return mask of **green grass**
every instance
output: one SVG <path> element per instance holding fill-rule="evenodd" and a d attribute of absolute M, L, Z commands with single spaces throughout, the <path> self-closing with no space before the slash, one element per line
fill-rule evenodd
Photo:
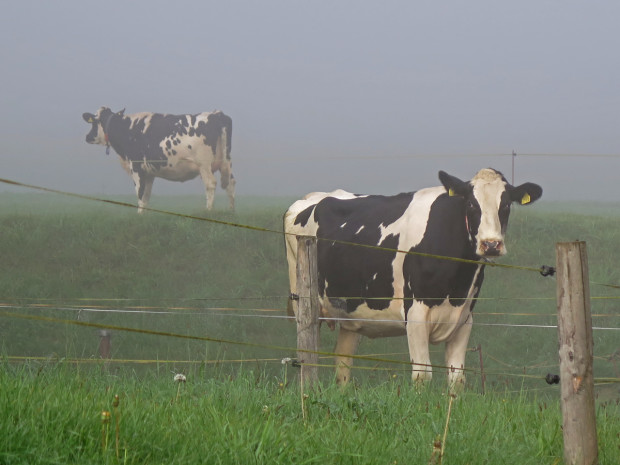
<path fill-rule="evenodd" d="M 52 195 L 1 193 L 0 198 L 0 304 L 0 352 L 7 361 L 0 370 L 1 422 L 0 463 L 321 463 L 428 463 L 434 436 L 442 433 L 446 416 L 445 373 L 437 368 L 429 391 L 414 393 L 410 382 L 406 338 L 364 340 L 359 351 L 387 360 L 355 361 L 355 385 L 342 393 L 333 386 L 332 358 L 321 358 L 320 378 L 323 388 L 308 399 L 308 420 L 303 421 L 294 369 L 289 368 L 286 388 L 281 358 L 295 356 L 295 325 L 284 319 L 288 288 L 282 235 L 151 212 L 139 217 L 133 209 Z M 469 347 L 482 346 L 487 395 L 483 397 L 478 352 L 467 352 L 468 388 L 454 406 L 444 463 L 555 463 L 561 452 L 557 386 L 547 386 L 542 377 L 558 371 L 557 338 L 556 325 L 555 279 L 520 270 L 488 267 Z M 555 264 L 555 242 L 579 239 L 587 241 L 591 282 L 619 285 L 618 252 L 620 214 L 611 206 L 581 206 L 573 214 L 570 206 L 541 204 L 514 210 L 507 236 L 509 254 L 501 263 L 536 267 Z M 604 378 L 619 378 L 618 330 L 594 329 L 595 374 L 602 463 L 611 463 L 618 454 L 618 384 L 604 384 Z M 154 208 L 281 231 L 282 214 L 293 199 L 240 197 L 235 214 L 220 209 L 206 215 L 198 198 L 173 197 L 156 199 Z M 591 284 L 593 323 L 596 328 L 619 328 L 618 289 Z M 110 409 L 114 393 L 121 395 L 123 454 L 118 462 L 112 447 L 102 450 L 100 411 Z M 186 338 L 120 331 L 112 331 L 112 358 L 133 360 L 100 367 L 98 328 L 67 323 L 100 324 L 179 334 Z M 179 371 L 191 375 L 178 400 L 172 376 Z M 322 328 L 321 349 L 329 352 L 335 343 L 335 333 Z M 443 347 L 431 347 L 433 363 L 443 365 Z M 242 343 L 237 344 L 201 340 L 201 336 Z M 51 317 L 61 321 L 55 322 L 25 318 Z M 18 356 L 37 360 L 17 363 Z"/>
<path fill-rule="evenodd" d="M 187 374 L 187 382 L 181 385 L 173 383 L 173 374 L 163 368 L 141 376 L 129 370 L 113 374 L 104 368 L 76 368 L 67 363 L 10 365 L 5 363 L 0 366 L 0 431 L 0 462 L 4 464 L 107 463 L 139 464 L 148 463 L 184 464 L 188 463 L 265 464 L 314 463 L 371 464 L 429 463 L 434 439 L 444 434 L 449 399 L 439 389 L 416 392 L 405 378 L 341 390 L 331 385 L 307 392 L 304 417 L 297 383 L 282 384 L 284 373 L 276 379 L 262 372 L 245 369 L 224 378 L 208 369 L 194 370 Z M 524 395 L 500 393 L 483 396 L 466 392 L 453 402 L 445 448 L 444 463 L 473 464 L 525 464 L 558 463 L 562 453 L 561 419 L 556 401 L 532 399 Z M 619 454 L 620 409 L 617 404 L 604 404 L 597 408 L 600 463 L 613 463 Z M 109 411 L 112 417 L 107 425 L 101 422 L 101 411 Z M 115 394 L 119 396 L 119 408 L 112 407 Z M 119 443 L 117 459 L 116 443 L 117 419 Z"/>
<path fill-rule="evenodd" d="M 111 325 L 291 348 L 291 350 L 277 350 L 115 331 L 112 338 L 113 358 L 148 360 L 205 360 L 278 359 L 295 354 L 295 326 L 284 319 L 288 288 L 282 235 L 152 212 L 138 216 L 134 209 L 55 195 L 0 194 L 0 301 L 11 306 L 6 310 L 21 315 L 53 317 L 62 320 Z M 554 328 L 556 311 L 554 278 L 542 278 L 537 272 L 488 267 L 469 346 L 482 345 L 488 388 L 520 390 L 522 386 L 554 393 L 555 389 L 540 382 L 547 372 L 557 372 L 557 336 Z M 566 213 L 569 207 L 543 204 L 513 210 L 507 238 L 509 253 L 501 263 L 530 266 L 555 265 L 555 242 L 579 239 L 587 241 L 592 282 L 620 284 L 617 251 L 620 217 L 611 206 L 579 207 L 579 214 Z M 64 357 L 97 357 L 99 340 L 97 329 L 4 316 L 0 321 L 4 352 L 13 356 Z M 194 197 L 163 197 L 153 204 L 155 208 L 280 231 L 283 212 L 292 200 L 279 198 L 240 198 L 236 214 L 219 209 L 206 215 L 200 202 Z M 592 284 L 594 327 L 618 328 L 617 289 Z M 596 377 L 618 377 L 618 368 L 610 357 L 618 350 L 617 331 L 595 330 Z M 404 338 L 364 340 L 360 353 L 397 354 L 384 357 L 406 362 L 407 345 Z M 408 369 L 400 364 L 355 362 L 357 366 L 378 367 L 379 371 L 355 370 L 355 377 L 381 379 Z M 335 334 L 323 328 L 321 349 L 328 351 L 334 346 Z M 442 347 L 433 347 L 432 360 L 438 365 L 444 364 Z M 479 368 L 478 353 L 468 353 L 467 367 Z M 480 389 L 478 373 L 469 376 L 473 389 Z M 325 380 L 330 379 L 332 370 L 321 370 Z M 443 373 L 437 369 L 436 377 L 443 383 Z M 262 368 L 267 369 L 273 364 L 265 361 Z M 132 202 L 132 197 L 115 199 Z"/>

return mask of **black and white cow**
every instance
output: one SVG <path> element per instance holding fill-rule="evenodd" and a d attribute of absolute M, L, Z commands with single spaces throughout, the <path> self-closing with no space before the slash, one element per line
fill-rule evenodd
<path fill-rule="evenodd" d="M 230 154 L 231 149 L 232 119 L 220 111 L 190 115 L 176 115 L 152 113 L 138 113 L 124 116 L 124 110 L 116 113 L 105 107 L 101 107 L 96 114 L 84 113 L 82 118 L 93 126 L 86 138 L 87 143 L 104 145 L 113 148 L 119 156 L 123 167 L 131 176 L 134 182 L 138 200 L 138 212 L 141 213 L 148 203 L 151 193 L 154 178 L 158 177 L 173 181 L 187 181 L 200 175 L 205 186 L 207 210 L 212 208 L 217 181 L 215 177 L 215 172 L 220 171 L 221 187 L 227 191 L 230 209 L 234 209 L 235 185 Z"/>
<path fill-rule="evenodd" d="M 504 238 L 512 202 L 527 205 L 541 197 L 543 188 L 530 182 L 513 188 L 498 171 L 483 168 L 471 181 L 465 182 L 440 170 L 441 186 L 390 196 L 353 194 L 340 190 L 329 193 L 313 193 L 294 203 L 283 216 L 291 293 L 296 294 L 296 235 L 317 236 L 319 297 L 322 317 L 339 321 L 339 332 L 335 349 L 337 381 L 342 384 L 349 381 L 353 355 L 357 349 L 361 336 L 376 337 L 407 335 L 414 381 L 426 381 L 432 378 L 429 344 L 445 343 L 445 364 L 450 368 L 448 377 L 451 388 L 457 388 L 464 383 L 465 355 L 473 321 L 472 312 L 483 281 L 484 264 L 440 259 L 423 255 L 428 254 L 480 262 L 506 253 Z M 296 314 L 296 301 L 289 300 L 289 310 Z M 384 248 L 391 250 L 355 246 L 351 243 Z"/>

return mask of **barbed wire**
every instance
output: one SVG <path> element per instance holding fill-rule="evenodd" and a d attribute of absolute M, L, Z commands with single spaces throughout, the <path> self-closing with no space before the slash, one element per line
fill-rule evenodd
<path fill-rule="evenodd" d="M 409 250 L 410 251 L 391 248 L 325 238 L 317 238 L 317 240 L 326 241 L 337 244 L 361 247 L 374 250 L 386 251 L 392 253 L 401 253 L 407 255 L 411 255 L 483 266 L 510 269 L 516 269 L 524 271 L 537 272 L 544 276 L 548 276 L 553 274 L 548 271 L 554 268 L 544 265 L 539 267 L 523 266 L 511 264 L 506 264 L 494 262 L 487 259 L 477 260 L 466 259 L 432 254 Z M 202 221 L 261 232 L 275 233 L 283 236 L 296 234 L 256 226 L 180 213 L 148 207 L 142 207 L 143 210 L 179 217 Z M 115 205 L 135 209 L 137 205 L 127 202 L 99 198 L 94 196 L 69 192 L 45 187 L 28 184 L 3 178 L 0 178 L 1 183 L 73 197 Z M 620 285 L 599 283 L 593 283 L 603 286 L 620 289 Z"/>
<path fill-rule="evenodd" d="M 35 320 L 72 325 L 137 333 L 178 338 L 222 343 L 291 352 L 292 351 L 311 353 L 320 355 L 331 356 L 335 356 L 342 355 L 337 353 L 322 351 L 304 350 L 281 346 L 223 339 L 205 336 L 197 336 L 168 332 L 126 327 L 115 325 L 87 322 L 76 320 L 70 320 L 34 315 L 27 315 L 4 312 L 0 312 L 0 316 L 19 318 L 29 320 Z M 480 326 L 529 327 L 527 328 L 536 327 L 549 329 L 558 327 L 555 325 L 521 325 L 489 324 L 481 323 Z M 372 358 L 355 355 L 346 355 L 347 357 L 355 359 L 360 358 L 382 362 L 403 363 L 399 361 L 396 362 L 390 359 L 378 358 Z M 593 327 L 593 330 L 620 330 L 620 328 L 603 328 Z M 394 322 L 392 319 L 387 321 Z"/>
<path fill-rule="evenodd" d="M 295 348 L 266 344 L 261 344 L 244 341 L 235 341 L 203 336 L 195 336 L 159 331 L 131 328 L 70 320 L 30 315 L 9 314 L 0 311 L 1 316 L 12 316 L 32 320 L 41 320 L 51 322 L 106 329 L 179 338 L 214 342 L 277 350 L 289 353 L 294 352 L 314 353 L 322 357 L 332 357 L 342 355 L 337 353 L 322 351 L 300 350 Z M 407 365 L 409 368 L 399 370 L 394 368 L 354 366 L 353 368 L 360 370 L 366 369 L 390 371 L 424 371 L 428 368 L 440 370 L 451 370 L 448 366 L 436 364 L 415 364 L 409 361 L 390 358 L 374 355 L 346 355 L 347 357 L 361 361 L 402 365 Z M 541 380 L 546 378 L 542 375 L 530 375 L 523 373 L 516 373 L 485 371 L 469 368 L 461 368 L 461 372 L 488 376 L 528 378 Z M 155 363 L 162 360 L 143 360 L 119 359 L 117 363 Z M 620 382 L 620 378 L 595 378 L 598 382 L 611 383 Z M 611 361 L 615 360 L 616 353 L 609 356 L 596 358 Z M 195 363 L 227 363 L 227 360 L 204 361 Z M 334 368 L 336 364 L 316 364 L 312 366 Z M 11 356 L 16 360 L 25 360 L 33 357 L 19 356 Z M 254 358 L 252 359 L 235 359 L 240 363 L 259 360 Z M 276 362 L 277 358 L 259 359 L 268 362 Z M 165 363 L 179 364 L 183 361 L 173 360 Z M 486 352 L 485 356 L 494 360 L 500 361 Z M 541 368 L 545 366 L 537 365 L 528 368 Z M 108 359 L 99 359 L 104 362 L 111 361 Z M 468 349 L 468 351 L 476 351 L 479 349 Z M 421 365 L 418 370 L 415 365 Z M 44 358 L 49 361 L 49 356 Z M 86 359 L 91 363 L 92 359 Z M 302 361 L 297 364 L 304 364 Z M 519 367 L 525 369 L 529 367 Z"/>
<path fill-rule="evenodd" d="M 326 241 L 343 245 L 355 246 L 369 249 L 386 251 L 392 253 L 402 253 L 406 255 L 414 255 L 429 258 L 493 267 L 517 269 L 542 273 L 545 267 L 544 265 L 538 268 L 527 266 L 512 265 L 499 263 L 488 260 L 475 260 L 452 257 L 420 252 L 402 250 L 391 248 L 325 238 L 317 238 L 317 240 Z M 285 236 L 297 236 L 296 234 L 255 226 L 240 223 L 209 218 L 157 209 L 150 207 L 142 207 L 143 210 L 184 218 L 256 231 L 263 232 L 273 233 Z M 83 194 L 79 194 L 45 187 L 28 184 L 8 179 L 0 178 L 0 182 L 12 185 L 78 198 L 112 204 L 118 206 L 135 208 L 138 206 L 132 203 L 100 198 Z"/>
<path fill-rule="evenodd" d="M 272 345 L 268 345 L 206 337 L 194 336 L 158 331 L 154 331 L 69 320 L 62 320 L 55 318 L 27 315 L 19 315 L 1 312 L 5 316 L 19 318 L 34 319 L 59 323 L 70 324 L 122 331 L 134 332 L 164 336 L 207 341 L 291 351 L 295 349 Z M 486 261 L 469 260 L 422 253 L 347 242 L 330 240 L 332 242 L 400 253 L 418 255 L 432 258 L 490 266 L 540 272 L 542 268 L 504 264 Z M 201 217 L 162 210 L 146 207 L 145 210 L 186 218 L 257 231 L 274 233 L 286 235 L 286 232 L 210 218 Z M 78 194 L 26 184 L 0 178 L 0 182 L 64 195 L 126 207 L 137 208 L 134 204 Z M 492 323 L 474 323 L 483 326 L 496 326 L 534 328 L 558 328 L 554 325 L 544 325 Z M 138 307 L 130 310 L 124 309 L 81 309 L 78 311 L 128 312 L 142 313 L 149 312 L 147 308 Z M 411 364 L 411 362 L 401 362 L 388 359 L 376 358 L 370 358 L 358 355 L 346 356 L 367 361 Z M 304 351 L 330 356 L 338 355 L 333 353 L 318 351 Z M 210 309 L 211 311 L 240 310 L 225 307 Z M 593 284 L 616 288 L 620 287 L 613 284 L 605 284 L 597 282 Z M 620 328 L 606 328 L 594 327 L 598 330 L 620 330 Z M 369 320 L 375 322 L 385 321 L 395 324 L 395 320 Z M 449 367 L 438 365 L 433 365 L 434 368 L 443 369 L 449 369 Z M 501 376 L 519 376 L 523 377 L 527 375 L 501 374 Z M 235 315 L 242 317 L 256 317 L 256 315 Z M 348 319 L 340 319 L 328 318 L 333 321 L 342 321 Z M 462 369 L 468 372 L 477 373 L 472 369 Z M 278 311 L 274 309 L 264 310 L 260 311 Z M 528 377 L 541 378 L 533 375 Z M 186 307 L 179 310 L 188 310 Z M 271 318 L 279 318 L 278 315 Z M 174 311 L 169 313 L 179 313 Z"/>
<path fill-rule="evenodd" d="M 548 270 L 553 268 L 545 265 L 537 268 L 535 267 L 499 263 L 484 259 L 482 260 L 475 260 L 444 256 L 413 251 L 409 251 L 346 241 L 337 240 L 326 238 L 317 238 L 317 240 L 326 241 L 343 245 L 356 246 L 376 250 L 380 250 L 394 253 L 400 253 L 456 262 L 509 269 L 515 269 L 539 273 L 544 276 L 548 276 Z M 202 217 L 147 207 L 143 207 L 144 210 L 169 215 L 234 227 L 262 232 L 266 232 L 284 235 L 294 235 L 294 234 L 261 227 L 210 218 Z M 0 178 L 0 182 L 27 188 L 94 201 L 102 202 L 124 207 L 137 208 L 135 204 L 107 199 L 102 199 L 97 197 L 69 192 L 23 183 L 17 181 Z M 596 282 L 592 282 L 592 284 L 616 289 L 620 289 L 620 285 Z"/>
<path fill-rule="evenodd" d="M 145 308 L 98 308 L 39 305 L 12 305 L 0 303 L 0 308 L 21 309 L 28 310 L 51 309 L 62 311 L 72 311 L 78 313 L 78 320 L 80 313 L 142 314 L 172 315 L 181 316 L 221 316 L 237 318 L 258 318 L 288 320 L 295 321 L 295 316 L 284 315 L 282 309 L 272 308 L 267 309 L 223 307 L 216 307 L 195 309 L 191 312 L 182 312 L 188 308 L 149 307 Z M 477 326 L 516 327 L 524 328 L 528 327 L 537 328 L 557 328 L 557 325 L 498 323 L 489 323 L 474 321 L 466 324 Z M 552 314 L 496 312 L 475 312 L 474 316 L 507 316 L 516 317 L 520 316 L 550 318 L 558 317 L 556 314 Z M 427 321 L 382 319 L 367 319 L 355 318 L 356 322 L 403 324 L 409 323 L 424 324 L 431 324 Z M 334 322 L 351 321 L 351 318 L 318 317 L 321 322 L 330 321 Z M 620 314 L 595 314 L 590 315 L 594 317 L 606 318 L 613 317 L 620 317 Z M 620 327 L 598 327 L 594 326 L 593 329 L 602 330 L 620 330 Z M 260 314 L 238 314 L 229 312 L 242 312 L 244 311 L 254 311 Z M 452 322 L 433 321 L 432 324 L 455 324 Z M 265 315 L 260 313 L 283 313 L 279 315 Z"/>
<path fill-rule="evenodd" d="M 103 308 L 111 308 L 92 304 L 92 302 L 124 302 L 147 301 L 153 300 L 162 301 L 199 302 L 220 301 L 244 301 L 267 300 L 288 300 L 291 294 L 285 295 L 281 295 L 254 297 L 219 297 L 189 298 L 159 297 L 155 299 L 149 297 L 127 298 L 91 298 L 87 297 L 77 298 L 17 297 L 3 298 L 3 300 L 10 300 L 19 302 L 24 301 L 35 301 L 31 306 L 51 307 L 58 302 L 83 302 L 90 303 L 91 307 L 95 306 Z M 386 300 L 390 301 L 435 300 L 445 300 L 445 297 L 369 297 L 368 296 L 329 296 L 330 299 L 379 301 Z M 467 301 L 556 301 L 556 297 L 510 296 L 512 297 L 466 297 Z M 196 309 L 201 309 L 205 307 L 198 307 L 178 306 L 168 307 L 144 305 L 129 306 L 124 308 L 142 308 L 146 309 L 153 308 Z M 620 300 L 620 296 L 590 296 L 590 300 Z M 299 298 L 310 298 L 306 296 L 296 296 Z M 0 302 L 0 306 L 6 303 Z"/>
<path fill-rule="evenodd" d="M 154 359 L 131 359 L 60 357 L 56 355 L 52 356 L 15 356 L 7 355 L 2 357 L 8 361 L 18 362 L 37 361 L 49 361 L 91 364 L 126 364 L 199 365 L 218 365 L 232 363 L 246 364 L 259 362 L 281 364 L 286 365 L 289 359 L 270 358 L 223 359 L 211 360 L 176 360 Z M 407 376 L 414 372 L 426 372 L 428 368 L 450 371 L 451 367 L 433 364 L 417 364 L 421 368 L 397 368 L 393 367 L 354 365 L 349 367 L 354 370 L 380 372 L 401 373 Z M 499 377 L 508 377 L 538 380 L 545 380 L 546 375 L 509 372 L 504 371 L 482 370 L 475 368 L 461 368 L 460 371 L 472 376 Z M 332 370 L 338 366 L 334 363 L 309 363 L 295 360 L 294 363 L 298 366 L 325 368 Z M 361 361 L 376 361 L 389 362 L 412 366 L 417 365 L 407 361 L 399 361 L 387 359 L 380 360 L 363 355 L 356 356 Z M 595 377 L 594 381 L 600 384 L 611 384 L 620 383 L 620 377 Z M 520 367 L 520 369 L 545 368 L 557 368 L 559 364 L 551 365 L 544 366 Z M 486 357 L 498 362 L 498 359 L 485 353 Z M 518 367 L 515 365 L 504 364 L 513 367 Z"/>

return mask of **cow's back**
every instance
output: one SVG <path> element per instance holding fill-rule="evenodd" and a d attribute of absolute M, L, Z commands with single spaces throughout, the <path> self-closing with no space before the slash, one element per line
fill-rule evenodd
<path fill-rule="evenodd" d="M 286 253 L 288 265 L 290 289 L 292 294 L 296 294 L 297 240 L 297 236 L 309 236 L 316 237 L 317 233 L 318 224 L 314 219 L 314 210 L 318 203 L 328 197 L 344 199 L 350 199 L 357 198 L 357 195 L 340 189 L 330 192 L 315 192 L 308 194 L 301 199 L 295 202 L 288 208 L 283 217 Z M 290 298 L 287 311 L 289 315 L 296 314 L 296 306 Z"/>

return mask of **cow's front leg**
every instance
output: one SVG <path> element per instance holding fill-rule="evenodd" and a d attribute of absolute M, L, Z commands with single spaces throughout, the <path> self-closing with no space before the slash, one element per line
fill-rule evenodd
<path fill-rule="evenodd" d="M 132 178 L 134 182 L 136 192 L 138 200 L 138 213 L 143 213 L 148 204 L 151 194 L 154 178 L 153 176 L 147 175 L 140 167 L 134 167 L 135 163 L 132 162 L 130 170 Z"/>
<path fill-rule="evenodd" d="M 457 393 L 463 390 L 465 383 L 465 377 L 464 370 L 466 353 L 473 323 L 473 316 L 471 313 L 465 323 L 458 328 L 453 336 L 445 345 L 445 362 L 448 369 L 448 379 L 449 389 L 451 393 Z"/>
<path fill-rule="evenodd" d="M 429 331 L 427 318 L 428 312 L 428 307 L 422 303 L 415 301 L 407 315 L 407 326 L 406 326 L 410 360 L 412 367 L 412 379 L 418 385 L 423 385 L 432 379 L 432 369 L 429 350 Z"/>
<path fill-rule="evenodd" d="M 353 363 L 353 358 L 349 355 L 353 355 L 357 350 L 361 338 L 361 334 L 345 329 L 341 326 L 340 326 L 335 349 L 336 357 L 335 355 L 336 373 L 336 380 L 339 385 L 344 386 L 349 382 L 351 375 L 351 367 Z"/>

